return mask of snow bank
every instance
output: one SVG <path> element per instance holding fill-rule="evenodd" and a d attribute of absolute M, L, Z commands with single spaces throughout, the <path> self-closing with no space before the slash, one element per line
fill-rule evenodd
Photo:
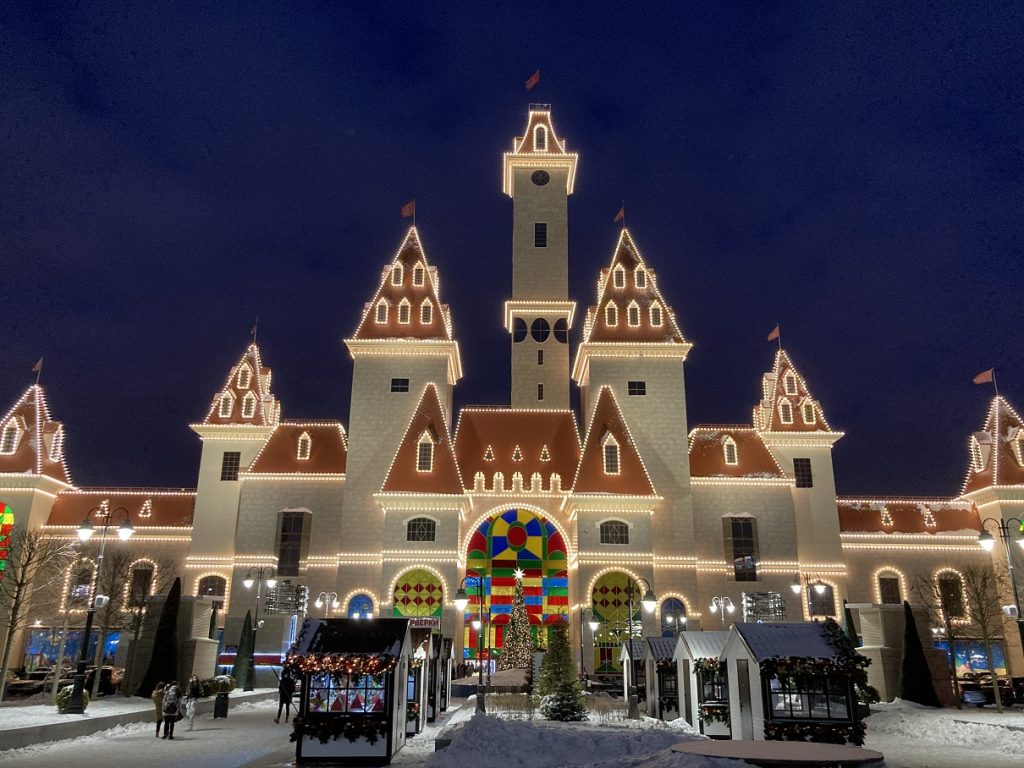
<path fill-rule="evenodd" d="M 942 744 L 960 747 L 974 748 L 981 752 L 994 752 L 1003 754 L 1024 756 L 1024 730 L 1005 727 L 1008 723 L 1002 718 L 992 718 L 994 722 L 969 722 L 956 718 L 966 714 L 952 710 L 938 710 L 922 707 L 906 702 L 897 702 L 887 706 L 866 720 L 869 738 L 874 734 L 884 734 L 901 738 L 910 743 L 925 743 L 933 746 Z M 1016 725 L 1021 726 L 1018 713 Z"/>

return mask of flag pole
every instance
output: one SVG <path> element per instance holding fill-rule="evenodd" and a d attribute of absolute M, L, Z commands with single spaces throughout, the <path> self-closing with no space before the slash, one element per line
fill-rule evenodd
<path fill-rule="evenodd" d="M 997 381 L 996 376 L 996 371 L 993 366 L 992 373 L 992 381 L 994 388 L 996 397 L 999 397 L 999 393 Z"/>
<path fill-rule="evenodd" d="M 626 215 L 625 210 L 624 199 L 623 198 L 621 209 L 623 213 L 622 220 L 622 228 L 625 229 L 626 227 Z"/>
<path fill-rule="evenodd" d="M 36 374 L 35 386 L 38 387 L 39 385 L 43 363 L 43 358 L 41 357 L 38 362 L 34 367 Z"/>
<path fill-rule="evenodd" d="M 257 344 L 258 322 L 258 317 L 257 317 L 252 327 L 251 332 L 253 344 Z"/>
<path fill-rule="evenodd" d="M 777 327 L 779 328 L 779 332 L 777 338 L 778 344 L 778 348 L 781 352 L 782 348 L 781 333 L 781 324 L 777 322 Z"/>

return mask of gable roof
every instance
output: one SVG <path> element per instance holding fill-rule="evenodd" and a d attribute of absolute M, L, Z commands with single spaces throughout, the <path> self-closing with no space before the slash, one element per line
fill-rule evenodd
<path fill-rule="evenodd" d="M 409 626 L 409 618 L 378 617 L 371 621 L 346 618 L 318 619 L 306 618 L 290 653 L 301 654 L 383 654 L 389 656 L 401 656 L 406 649 Z"/>
<path fill-rule="evenodd" d="M 729 635 L 729 631 L 692 631 L 688 630 L 680 633 L 679 638 L 679 649 L 681 657 L 690 659 L 711 658 L 719 658 Z"/>
<path fill-rule="evenodd" d="M 78 526 L 91 514 L 94 525 L 102 523 L 106 514 L 123 507 L 128 511 L 132 525 L 138 530 L 150 527 L 191 527 L 193 520 L 196 494 L 194 489 L 104 488 L 86 488 L 59 492 L 55 499 L 46 524 L 52 526 Z M 111 521 L 112 526 L 121 523 L 121 515 Z"/>
<path fill-rule="evenodd" d="M 513 474 L 522 474 L 524 489 L 529 485 L 534 473 L 540 473 L 542 490 L 551 490 L 551 475 L 559 474 L 562 491 L 569 488 L 580 457 L 579 435 L 574 415 L 570 410 L 543 410 L 483 408 L 464 408 L 460 412 L 455 434 L 455 451 L 466 487 L 473 488 L 476 474 L 483 473 L 485 490 L 511 490 Z M 499 471 L 503 476 L 503 488 L 493 488 L 494 475 Z"/>
<path fill-rule="evenodd" d="M 358 340 L 452 340 L 452 327 L 449 307 L 439 301 L 439 279 L 436 268 L 428 265 L 416 227 L 411 226 L 392 260 L 382 271 L 380 284 L 371 301 L 366 304 L 359 324 L 352 338 Z M 377 304 L 382 301 L 387 302 L 386 322 L 377 322 Z M 399 323 L 399 307 L 406 301 L 409 307 L 409 323 Z M 422 322 L 422 306 L 429 300 L 431 307 L 430 322 Z M 423 269 L 422 285 L 414 285 L 414 271 L 418 265 Z M 398 285 L 393 284 L 393 272 L 400 266 L 401 279 Z"/>
<path fill-rule="evenodd" d="M 859 498 L 839 498 L 837 504 L 841 533 L 888 533 L 911 534 L 937 534 L 981 531 L 981 521 L 977 509 L 969 502 L 953 499 L 892 499 L 886 500 Z"/>
<path fill-rule="evenodd" d="M 652 496 L 656 494 L 642 459 L 639 454 L 611 387 L 603 386 L 599 391 L 588 426 L 582 453 L 573 486 L 573 492 L 579 494 L 618 494 L 636 496 Z M 604 470 L 604 441 L 609 434 L 619 446 L 619 474 L 606 474 Z"/>
<path fill-rule="evenodd" d="M 977 441 L 982 463 L 980 470 L 975 466 L 973 460 L 969 458 L 967 471 L 961 493 L 965 494 L 991 486 L 1024 484 L 1024 422 L 1016 411 L 1002 396 L 996 395 L 991 401 L 988 413 L 982 430 L 973 434 L 971 440 Z"/>
<path fill-rule="evenodd" d="M 733 625 L 733 629 L 742 639 L 757 662 L 772 658 L 800 657 L 822 659 L 830 659 L 838 656 L 835 650 L 826 640 L 823 624 L 815 622 L 785 623 L 746 623 L 740 622 Z"/>
<path fill-rule="evenodd" d="M 411 418 L 404 437 L 397 450 L 381 489 L 385 493 L 395 492 L 433 494 L 463 494 L 463 483 L 456 457 L 448 431 L 447 422 L 436 387 L 433 383 L 428 383 L 424 389 L 419 402 Z M 434 444 L 432 467 L 430 471 L 425 472 L 417 470 L 418 448 L 421 438 L 426 433 Z"/>
<path fill-rule="evenodd" d="M 214 396 L 207 414 L 202 424 L 207 425 L 240 425 L 266 427 L 277 425 L 280 417 L 280 407 L 271 391 L 272 370 L 263 366 L 259 346 L 254 342 L 249 344 L 241 358 L 230 370 L 223 386 Z M 253 416 L 249 418 L 243 417 L 243 401 L 250 391 L 256 396 L 256 407 Z M 230 394 L 232 401 L 230 412 L 227 416 L 221 416 L 221 399 L 226 394 Z M 249 386 L 241 387 L 240 372 L 247 367 L 250 373 Z"/>
<path fill-rule="evenodd" d="M 772 370 L 763 375 L 761 401 L 753 408 L 753 425 L 760 432 L 832 433 L 832 430 L 827 421 L 820 403 L 814 400 L 802 375 L 798 372 L 785 351 L 780 348 L 776 353 Z M 784 400 L 788 401 L 792 409 L 792 423 L 781 422 L 780 405 Z M 807 402 L 814 408 L 814 421 L 809 423 L 804 418 L 804 406 Z M 786 379 L 795 380 L 795 393 L 786 393 Z"/>
<path fill-rule="evenodd" d="M 750 427 L 740 426 L 699 426 L 691 430 L 689 437 L 689 451 L 691 477 L 786 478 L 785 474 L 757 431 Z M 728 438 L 736 444 L 737 464 L 727 464 L 724 447 Z"/>
<path fill-rule="evenodd" d="M 511 197 L 514 193 L 514 168 L 532 168 L 538 165 L 563 167 L 568 170 L 566 182 L 566 194 L 573 194 L 576 167 L 578 154 L 566 152 L 566 142 L 557 138 L 551 118 L 551 106 L 547 104 L 530 104 L 527 125 L 524 135 L 514 138 L 512 152 L 504 153 L 504 169 L 503 192 Z M 536 130 L 542 127 L 547 137 L 541 148 L 536 141 Z"/>
<path fill-rule="evenodd" d="M 245 475 L 264 474 L 345 474 L 347 457 L 347 440 L 343 426 L 337 421 L 312 422 L 288 421 L 278 424 L 248 469 Z M 304 434 L 310 437 L 309 458 L 300 460 L 298 453 L 299 440 Z"/>
<path fill-rule="evenodd" d="M 676 641 L 676 637 L 648 637 L 646 640 L 649 651 L 649 656 L 657 661 L 666 661 L 672 659 Z"/>
<path fill-rule="evenodd" d="M 589 307 L 584 326 L 583 342 L 654 343 L 687 343 L 677 324 L 674 313 L 661 295 L 654 270 L 647 267 L 628 230 L 623 226 L 608 269 L 601 270 L 598 282 L 597 304 Z M 628 309 L 634 302 L 639 309 L 639 324 L 631 327 L 628 317 Z M 651 308 L 654 304 L 661 308 L 661 326 L 652 325 Z M 614 325 L 609 324 L 606 310 L 610 305 L 615 307 L 616 321 Z M 624 287 L 616 289 L 614 275 L 621 268 Z M 645 285 L 638 287 L 636 277 L 638 269 L 645 275 Z"/>
<path fill-rule="evenodd" d="M 63 424 L 51 418 L 44 390 L 39 384 L 32 384 L 0 421 L 0 437 L 7 425 L 13 422 L 17 427 L 13 453 L 0 455 L 0 473 L 9 473 L 43 475 L 66 484 L 72 485 L 70 474 L 65 462 Z"/>

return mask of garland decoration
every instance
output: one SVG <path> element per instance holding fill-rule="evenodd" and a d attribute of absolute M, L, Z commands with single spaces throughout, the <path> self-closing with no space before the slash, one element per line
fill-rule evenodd
<path fill-rule="evenodd" d="M 717 657 L 704 657 L 693 660 L 693 672 L 702 676 L 703 681 L 707 681 L 711 678 L 717 675 L 724 675 L 726 670 L 726 666 L 724 662 L 720 662 Z"/>
<path fill-rule="evenodd" d="M 731 722 L 729 705 L 725 703 L 705 703 L 699 706 L 698 717 L 700 723 L 705 724 L 719 722 L 729 725 Z"/>
<path fill-rule="evenodd" d="M 304 736 L 310 739 L 315 739 L 324 744 L 332 740 L 338 740 L 343 735 L 350 743 L 362 738 L 372 745 L 387 734 L 387 719 L 382 717 L 357 716 L 353 717 L 319 717 L 311 720 L 298 717 L 293 719 L 293 730 L 289 741 L 296 742 Z"/>
<path fill-rule="evenodd" d="M 780 741 L 808 741 L 821 743 L 844 744 L 848 743 L 858 746 L 863 746 L 866 729 L 866 724 L 862 722 L 845 723 L 805 723 L 769 721 L 765 723 L 765 739 Z"/>
<path fill-rule="evenodd" d="M 288 654 L 283 666 L 295 673 L 328 673 L 334 675 L 380 675 L 394 670 L 399 662 L 399 656 L 378 653 L 364 654 L 353 653 L 347 654 L 335 653 L 337 654 Z"/>
<path fill-rule="evenodd" d="M 420 711 L 420 703 L 411 701 L 407 703 L 406 712 L 406 718 L 407 722 L 415 720 Z"/>
<path fill-rule="evenodd" d="M 822 677 L 843 687 L 849 682 L 861 689 L 867 685 L 867 668 L 872 661 L 856 652 L 840 625 L 832 619 L 826 619 L 822 625 L 826 642 L 835 651 L 835 656 L 831 658 L 803 657 L 797 656 L 766 658 L 760 662 L 760 669 L 769 679 L 774 676 L 780 679 L 789 678 L 798 687 L 803 688 L 811 684 L 820 684 Z"/>

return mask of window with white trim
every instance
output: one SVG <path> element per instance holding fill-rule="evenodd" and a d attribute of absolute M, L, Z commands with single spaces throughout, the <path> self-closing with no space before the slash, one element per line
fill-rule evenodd
<path fill-rule="evenodd" d="M 207 575 L 200 579 L 197 586 L 197 596 L 210 598 L 213 605 L 219 610 L 223 609 L 224 605 L 224 598 L 226 594 L 226 579 L 218 575 Z"/>
<path fill-rule="evenodd" d="M 610 302 L 605 306 L 605 321 L 607 326 L 617 326 L 617 308 L 614 303 Z"/>
<path fill-rule="evenodd" d="M 756 518 L 751 517 L 739 516 L 722 518 L 725 550 L 726 559 L 732 562 L 734 579 L 738 582 L 747 581 L 757 581 L 757 566 L 759 559 L 759 549 Z"/>
<path fill-rule="evenodd" d="M 784 386 L 784 390 L 787 395 L 794 395 L 798 394 L 798 389 L 796 376 L 794 375 L 792 371 L 787 371 L 783 378 Z"/>
<path fill-rule="evenodd" d="M 793 412 L 792 405 L 788 400 L 784 399 L 779 402 L 779 414 L 781 423 L 786 424 L 793 424 Z"/>
<path fill-rule="evenodd" d="M 424 285 L 425 277 L 425 270 L 422 264 L 415 264 L 413 271 L 413 286 L 420 287 Z"/>
<path fill-rule="evenodd" d="M 392 286 L 401 286 L 404 278 L 404 267 L 400 264 L 394 264 L 391 271 L 391 282 Z"/>
<path fill-rule="evenodd" d="M 250 389 L 252 378 L 252 369 L 246 364 L 242 364 L 238 371 L 237 380 L 237 385 L 239 389 Z"/>
<path fill-rule="evenodd" d="M 652 327 L 661 327 L 663 323 L 663 312 L 659 303 L 655 302 L 650 306 L 649 311 L 650 322 Z"/>
<path fill-rule="evenodd" d="M 256 407 L 256 397 L 250 390 L 243 399 L 242 408 L 242 418 L 251 418 L 255 415 Z"/>
<path fill-rule="evenodd" d="M 966 612 L 963 596 L 963 584 L 960 574 L 954 571 L 950 570 L 937 573 L 936 578 L 941 610 L 949 618 L 964 618 Z"/>
<path fill-rule="evenodd" d="M 641 267 L 637 267 L 634 272 L 634 281 L 636 289 L 645 289 L 647 285 L 647 279 L 646 270 Z"/>
<path fill-rule="evenodd" d="M 724 459 L 726 464 L 732 466 L 738 465 L 738 450 L 736 442 L 731 436 L 727 436 L 723 441 L 723 447 Z"/>
<path fill-rule="evenodd" d="M 625 286 L 625 272 L 621 265 L 618 265 L 613 272 L 613 284 L 616 289 L 623 289 Z"/>
<path fill-rule="evenodd" d="M 407 523 L 407 542 L 432 542 L 436 540 L 436 521 L 432 519 L 424 517 L 419 517 L 411 519 Z"/>
<path fill-rule="evenodd" d="M 902 598 L 899 575 L 891 571 L 884 571 L 878 574 L 877 578 L 880 601 L 882 605 L 900 605 L 902 602 Z"/>
<path fill-rule="evenodd" d="M 401 324 L 409 324 L 411 321 L 411 306 L 408 299 L 403 298 L 398 307 L 398 322 Z"/>
<path fill-rule="evenodd" d="M 629 545 L 629 526 L 625 521 L 619 520 L 609 520 L 601 523 L 599 528 L 600 544 L 619 545 Z"/>
<path fill-rule="evenodd" d="M 152 561 L 140 560 L 131 565 L 127 588 L 127 608 L 138 608 L 143 606 L 149 594 L 155 572 L 155 567 Z"/>
<path fill-rule="evenodd" d="M 816 418 L 815 409 L 813 403 L 809 400 L 804 402 L 802 409 L 802 417 L 805 424 L 812 425 L 816 423 Z"/>
<path fill-rule="evenodd" d="M 640 324 L 640 310 L 638 305 L 635 301 L 631 301 L 627 309 L 628 324 L 632 327 L 638 327 Z"/>
<path fill-rule="evenodd" d="M 427 430 L 421 436 L 418 443 L 417 452 L 417 461 L 416 468 L 418 472 L 431 472 L 433 467 L 434 449 L 434 440 Z"/>
<path fill-rule="evenodd" d="M 609 432 L 602 442 L 602 449 L 604 473 L 611 475 L 618 475 L 620 472 L 620 450 L 619 445 L 612 434 Z"/>
<path fill-rule="evenodd" d="M 547 130 L 545 126 L 541 125 L 536 125 L 534 132 L 534 151 L 546 151 L 547 143 Z"/>
<path fill-rule="evenodd" d="M 388 322 L 389 306 L 387 300 L 382 299 L 376 304 L 375 321 L 378 324 L 384 324 Z"/>
<path fill-rule="evenodd" d="M 433 306 L 430 299 L 426 299 L 421 303 L 420 312 L 420 322 L 424 325 L 428 325 L 432 322 Z"/>
<path fill-rule="evenodd" d="M 1018 429 L 1018 430 L 1015 436 L 1011 441 L 1010 446 L 1019 465 L 1024 466 L 1024 429 Z"/>
<path fill-rule="evenodd" d="M 225 391 L 221 396 L 219 406 L 218 415 L 222 418 L 229 418 L 232 413 L 234 401 L 234 395 L 229 391 Z"/>
<path fill-rule="evenodd" d="M 0 437 L 0 454 L 6 455 L 13 454 L 17 445 L 20 430 L 15 419 L 11 418 L 5 426 L 3 432 L 2 437 Z"/>
<path fill-rule="evenodd" d="M 89 606 L 94 577 L 94 567 L 91 561 L 73 562 L 69 568 L 72 574 L 69 580 L 68 607 L 72 609 L 87 609 Z"/>
<path fill-rule="evenodd" d="M 60 460 L 62 454 L 64 439 L 64 433 L 63 426 L 58 426 L 51 439 L 51 443 L 49 453 L 49 457 L 51 461 L 56 461 Z"/>
<path fill-rule="evenodd" d="M 811 617 L 826 616 L 833 616 L 837 615 L 835 596 L 832 585 L 823 583 L 812 585 L 806 592 L 808 607 L 808 612 Z M 821 584 L 824 584 L 824 589 L 819 591 Z"/>
<path fill-rule="evenodd" d="M 298 439 L 297 452 L 297 460 L 307 460 L 310 458 L 311 450 L 311 438 L 308 432 L 303 432 Z"/>
<path fill-rule="evenodd" d="M 975 436 L 971 436 L 970 446 L 971 460 L 974 471 L 978 472 L 983 471 L 985 466 L 984 457 L 980 443 Z"/>

